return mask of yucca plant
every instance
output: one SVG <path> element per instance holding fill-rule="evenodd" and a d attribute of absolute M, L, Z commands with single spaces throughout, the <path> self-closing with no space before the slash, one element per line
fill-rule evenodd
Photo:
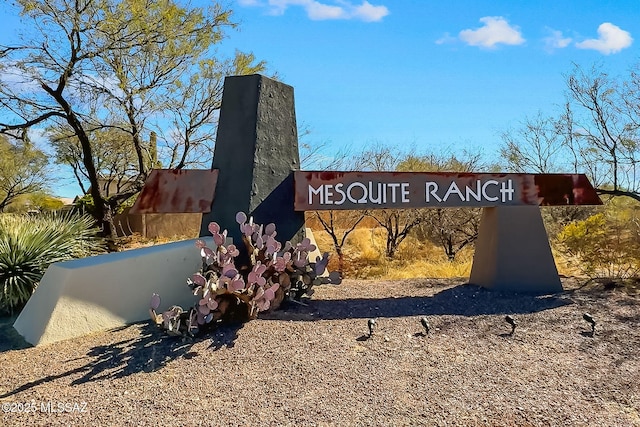
<path fill-rule="evenodd" d="M 32 294 L 47 268 L 51 263 L 87 256 L 104 250 L 102 239 L 98 238 L 98 231 L 94 226 L 93 220 L 87 216 L 69 213 L 34 216 L 0 215 L 0 312 L 12 313 L 22 307 Z"/>

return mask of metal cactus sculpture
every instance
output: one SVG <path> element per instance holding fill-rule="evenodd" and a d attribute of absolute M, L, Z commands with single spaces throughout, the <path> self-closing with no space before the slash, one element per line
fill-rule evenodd
<path fill-rule="evenodd" d="M 275 239 L 277 234 L 274 223 L 264 226 L 256 224 L 241 211 L 235 217 L 243 234 L 243 242 L 249 254 L 251 266 L 236 266 L 235 259 L 241 253 L 234 244 L 226 245 L 227 230 L 222 231 L 216 222 L 209 223 L 208 229 L 212 234 L 216 249 L 209 248 L 202 239 L 196 242 L 202 257 L 202 269 L 187 279 L 187 284 L 198 299 L 190 310 L 184 310 L 178 306 L 173 306 L 159 316 L 156 311 L 161 305 L 160 295 L 153 294 L 150 305 L 151 319 L 166 330 L 171 335 L 192 336 L 223 321 L 244 321 L 256 318 L 258 313 L 278 309 L 284 300 L 298 302 L 304 296 L 311 296 L 313 286 L 323 283 L 340 283 L 340 276 L 334 273 L 321 278 L 327 267 L 328 253 L 311 263 L 307 256 L 317 248 L 306 238 L 294 246 L 288 241 L 283 245 Z"/>

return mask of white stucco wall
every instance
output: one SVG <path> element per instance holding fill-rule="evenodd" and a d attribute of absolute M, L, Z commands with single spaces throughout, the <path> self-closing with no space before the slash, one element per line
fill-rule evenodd
<path fill-rule="evenodd" d="M 51 265 L 47 270 L 38 287 L 14 323 L 15 328 L 30 344 L 39 345 L 80 336 L 93 332 L 121 326 L 149 318 L 149 301 L 153 293 L 158 293 L 162 299 L 161 311 L 175 304 L 188 308 L 196 301 L 186 284 L 186 279 L 201 268 L 200 250 L 195 246 L 195 239 L 64 262 Z M 213 248 L 213 240 L 209 238 L 206 244 Z"/>

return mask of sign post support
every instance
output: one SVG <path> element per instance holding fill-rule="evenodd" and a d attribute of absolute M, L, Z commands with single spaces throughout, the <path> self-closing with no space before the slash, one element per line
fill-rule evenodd
<path fill-rule="evenodd" d="M 299 242 L 304 236 L 304 212 L 294 212 L 293 171 L 300 168 L 293 87 L 259 75 L 225 77 L 225 82 L 212 167 L 219 170 L 211 212 L 203 214 L 200 235 L 205 236 L 210 234 L 207 228 L 210 222 L 216 221 L 222 229 L 227 229 L 234 242 L 239 248 L 243 248 L 241 233 L 235 219 L 237 211 L 241 211 L 254 218 L 254 222 L 262 224 L 276 223 L 278 238 L 284 241 Z"/>
<path fill-rule="evenodd" d="M 539 206 L 514 206 L 510 207 L 487 207 L 483 208 L 478 238 L 476 242 L 474 258 L 469 283 L 499 291 L 544 294 L 560 292 L 562 287 L 540 211 Z"/>

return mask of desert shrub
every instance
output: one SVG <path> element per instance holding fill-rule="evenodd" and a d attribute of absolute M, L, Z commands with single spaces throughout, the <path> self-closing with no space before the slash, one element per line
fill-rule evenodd
<path fill-rule="evenodd" d="M 86 194 L 74 201 L 74 206 L 76 211 L 89 214 L 95 217 L 97 213 L 95 205 L 93 198 L 90 194 Z M 132 207 L 136 200 L 139 193 L 118 204 L 117 208 L 114 212 L 114 214 L 122 214 L 125 209 Z"/>
<path fill-rule="evenodd" d="M 178 306 L 173 306 L 159 316 L 156 312 L 161 303 L 159 295 L 153 294 L 151 301 L 151 318 L 171 335 L 192 336 L 226 321 L 235 322 L 254 319 L 258 313 L 278 309 L 283 301 L 298 301 L 305 296 L 311 296 L 313 286 L 323 283 L 340 283 L 341 277 L 333 273 L 326 277 L 320 276 L 325 272 L 328 262 L 328 254 L 309 263 L 308 255 L 316 249 L 307 237 L 295 245 L 287 241 L 284 245 L 277 240 L 275 227 L 272 223 L 264 226 L 256 224 L 243 213 L 238 212 L 236 219 L 243 234 L 243 241 L 249 260 L 249 265 L 240 265 L 242 257 L 239 249 L 233 244 L 226 244 L 227 230 L 222 231 L 217 223 L 213 222 L 208 226 L 216 246 L 215 250 L 208 247 L 203 240 L 198 240 L 196 244 L 200 251 L 202 259 L 202 269 L 187 279 L 187 284 L 198 300 L 188 311 Z"/>
<path fill-rule="evenodd" d="M 591 278 L 601 278 L 624 279 L 636 277 L 640 274 L 640 231 L 638 214 L 635 208 L 621 207 L 610 203 L 603 212 L 593 215 L 586 219 L 566 225 L 558 236 L 559 248 L 563 255 L 575 261 L 581 272 Z"/>
<path fill-rule="evenodd" d="M 470 247 L 473 247 L 478 236 L 480 222 L 482 210 L 479 208 L 440 208 L 436 209 L 425 209 L 421 223 L 414 230 L 414 236 L 419 240 L 423 242 L 429 242 L 441 248 L 449 261 L 454 262 L 459 253 Z"/>
<path fill-rule="evenodd" d="M 577 221 L 585 220 L 591 216 L 604 210 L 598 206 L 582 206 L 567 205 L 565 206 L 545 206 L 541 208 L 541 213 L 547 233 L 551 241 L 555 243 L 559 235 L 564 229 L 568 225 Z"/>
<path fill-rule="evenodd" d="M 94 226 L 93 220 L 89 217 L 69 213 L 63 214 L 49 214 L 36 216 L 0 215 L 0 311 L 11 313 L 21 308 L 27 301 L 33 292 L 48 266 L 53 263 L 86 256 L 103 250 L 102 240 L 97 237 L 98 230 Z"/>

